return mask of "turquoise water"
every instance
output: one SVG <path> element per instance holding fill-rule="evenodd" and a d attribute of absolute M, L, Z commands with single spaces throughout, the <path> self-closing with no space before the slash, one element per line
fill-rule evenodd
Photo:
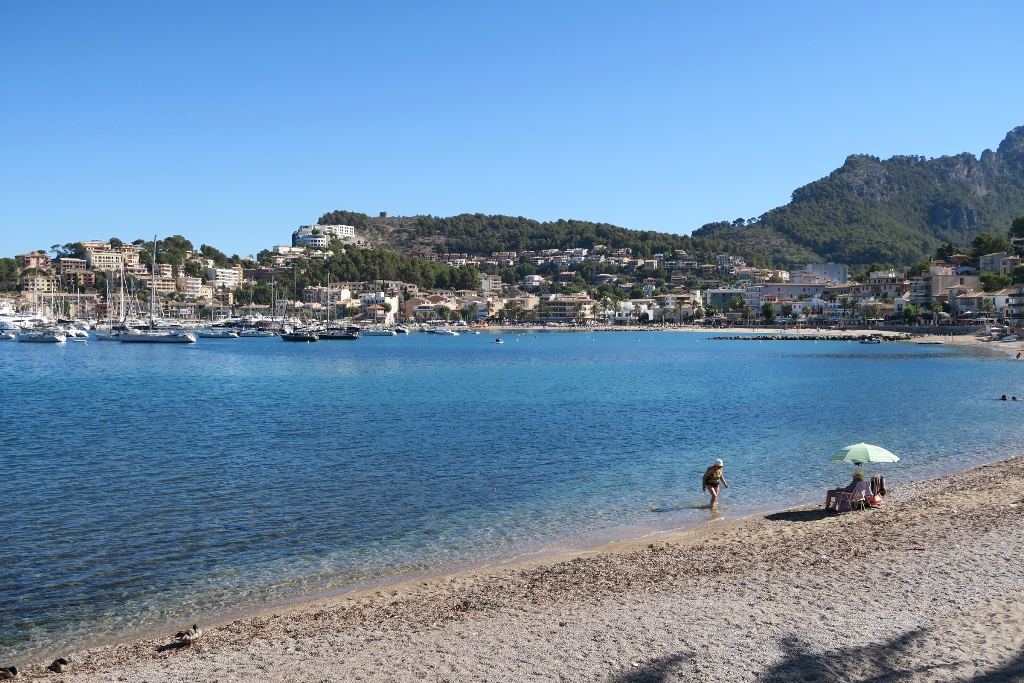
<path fill-rule="evenodd" d="M 1024 403 L 999 402 L 1001 393 L 1023 395 L 1022 366 L 996 353 L 905 344 L 709 341 L 706 334 L 542 334 L 507 337 L 504 346 L 490 344 L 492 336 L 364 338 L 356 342 L 284 343 L 276 339 L 201 340 L 193 346 L 96 343 L 57 346 L 0 342 L 0 464 L 5 490 L 0 513 L 4 558 L 0 568 L 0 659 L 4 660 L 210 613 L 295 597 L 412 570 L 436 570 L 550 545 L 562 539 L 590 540 L 711 520 L 699 483 L 704 470 L 716 456 L 726 461 L 722 512 L 731 515 L 818 499 L 826 487 L 848 481 L 849 468 L 827 463 L 829 453 L 861 439 L 888 447 L 904 459 L 880 471 L 891 481 L 908 480 L 1013 454 L 1021 437 Z"/>

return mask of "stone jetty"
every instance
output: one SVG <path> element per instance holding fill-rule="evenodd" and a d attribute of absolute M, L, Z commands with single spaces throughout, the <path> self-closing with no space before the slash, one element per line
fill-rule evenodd
<path fill-rule="evenodd" d="M 863 333 L 799 334 L 752 334 L 708 337 L 709 340 L 742 340 L 771 341 L 782 340 L 825 341 L 864 341 L 877 339 L 883 341 L 905 341 L 911 339 L 911 335 L 904 333 L 867 333 Z"/>

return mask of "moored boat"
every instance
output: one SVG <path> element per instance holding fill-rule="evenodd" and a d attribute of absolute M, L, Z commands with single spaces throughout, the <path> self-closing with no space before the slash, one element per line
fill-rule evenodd
<path fill-rule="evenodd" d="M 394 330 L 377 328 L 375 329 L 365 329 L 360 333 L 364 336 L 373 337 L 390 337 L 397 336 L 397 334 Z"/>
<path fill-rule="evenodd" d="M 235 330 L 230 328 L 208 328 L 195 330 L 196 336 L 200 338 L 226 339 L 227 338 L 235 339 L 239 337 L 239 333 Z"/>
<path fill-rule="evenodd" d="M 49 343 L 64 343 L 66 340 L 66 336 L 62 331 L 56 330 L 21 330 L 18 335 L 18 342 Z"/>
<path fill-rule="evenodd" d="M 122 343 L 195 343 L 197 340 L 196 334 L 190 331 L 186 332 L 155 330 L 153 331 L 148 330 L 129 330 L 131 331 L 119 335 L 118 340 Z"/>
<path fill-rule="evenodd" d="M 315 342 L 320 340 L 320 336 L 316 332 L 307 330 L 298 330 L 290 332 L 285 332 L 279 335 L 282 341 L 291 342 Z"/>
<path fill-rule="evenodd" d="M 320 333 L 320 340 L 358 340 L 361 334 L 361 330 L 358 326 L 352 325 L 343 329 L 335 328 L 330 328 Z"/>

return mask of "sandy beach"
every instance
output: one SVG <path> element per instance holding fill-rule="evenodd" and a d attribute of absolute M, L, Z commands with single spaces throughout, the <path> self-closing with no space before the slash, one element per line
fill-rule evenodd
<path fill-rule="evenodd" d="M 711 524 L 686 531 L 498 568 L 417 581 L 290 606 L 218 624 L 201 624 L 206 634 L 192 647 L 164 649 L 171 635 L 70 653 L 71 670 L 60 675 L 44 670 L 45 661 L 24 667 L 21 678 L 73 681 L 593 681 L 1006 681 L 1024 679 L 1024 458 L 1019 457 L 964 472 L 902 486 L 890 492 L 883 508 L 828 517 L 817 505 Z"/>

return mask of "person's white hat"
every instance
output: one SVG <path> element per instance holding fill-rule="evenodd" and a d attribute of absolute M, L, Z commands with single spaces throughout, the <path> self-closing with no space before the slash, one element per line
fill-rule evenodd
<path fill-rule="evenodd" d="M 724 464 L 722 459 L 717 459 L 714 463 L 718 466 L 723 466 Z"/>

